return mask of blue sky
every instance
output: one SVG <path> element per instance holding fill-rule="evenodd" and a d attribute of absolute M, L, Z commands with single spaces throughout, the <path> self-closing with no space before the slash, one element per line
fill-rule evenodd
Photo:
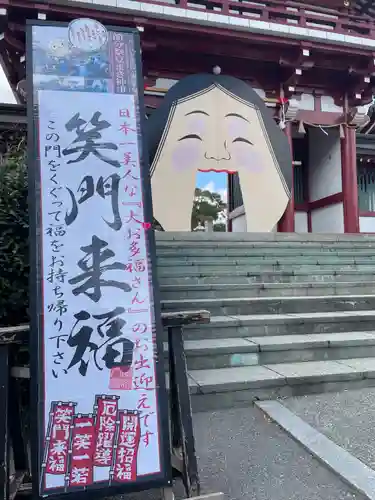
<path fill-rule="evenodd" d="M 220 193 L 224 201 L 228 200 L 227 199 L 227 173 L 202 172 L 197 173 L 196 183 L 197 187 L 206 189 L 212 192 L 216 192 Z"/>

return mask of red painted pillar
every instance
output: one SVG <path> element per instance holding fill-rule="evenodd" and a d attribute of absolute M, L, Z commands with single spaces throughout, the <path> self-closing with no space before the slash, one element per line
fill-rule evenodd
<path fill-rule="evenodd" d="M 291 197 L 289 202 L 283 215 L 278 224 L 278 232 L 295 232 L 295 218 L 294 195 L 294 168 L 292 165 L 292 176 Z M 286 123 L 285 133 L 288 139 L 291 151 L 291 155 L 293 159 L 292 126 L 291 122 Z"/>
<path fill-rule="evenodd" d="M 341 162 L 343 202 L 344 224 L 344 229 L 345 233 L 359 233 L 359 220 L 358 197 L 357 172 L 356 145 L 356 129 L 347 127 L 345 129 L 345 138 L 341 139 Z"/>

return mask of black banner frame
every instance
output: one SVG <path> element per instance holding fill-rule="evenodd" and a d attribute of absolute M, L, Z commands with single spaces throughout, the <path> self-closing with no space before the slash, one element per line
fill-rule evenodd
<path fill-rule="evenodd" d="M 74 500 L 108 496 L 130 493 L 172 485 L 168 407 L 168 398 L 163 360 L 163 331 L 161 317 L 160 294 L 156 270 L 156 248 L 154 230 L 146 230 L 147 257 L 151 265 L 151 270 L 153 293 L 157 356 L 155 360 L 155 368 L 157 379 L 156 393 L 157 397 L 160 461 L 161 469 L 160 473 L 144 476 L 135 482 L 119 485 L 94 485 L 82 491 L 73 490 L 65 493 L 59 491 L 41 495 L 39 491 L 39 482 L 41 471 L 44 435 L 41 431 L 44 411 L 43 383 L 44 377 L 42 360 L 43 356 L 43 286 L 41 244 L 43 226 L 41 222 L 41 204 L 40 163 L 38 133 L 38 105 L 34 101 L 33 76 L 33 47 L 32 30 L 33 26 L 63 27 L 67 28 L 70 23 L 36 20 L 28 20 L 26 28 L 26 58 L 27 80 L 28 170 L 29 239 L 30 255 L 30 318 L 31 328 L 30 345 L 31 405 L 31 447 L 33 490 L 33 498 L 46 498 L 63 499 L 74 495 Z M 141 63 L 140 37 L 137 29 L 126 28 L 104 25 L 109 32 L 132 34 L 135 51 L 140 136 L 145 137 L 144 90 Z M 142 140 L 140 151 L 140 166 L 142 181 L 144 216 L 145 221 L 152 223 L 153 218 L 151 190 L 147 144 Z"/>

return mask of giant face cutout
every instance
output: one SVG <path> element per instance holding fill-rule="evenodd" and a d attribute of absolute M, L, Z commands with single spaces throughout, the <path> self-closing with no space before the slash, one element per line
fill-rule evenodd
<path fill-rule="evenodd" d="M 174 92 L 189 79 L 202 79 L 207 86 L 201 90 L 172 101 L 170 106 L 160 110 L 156 110 L 149 120 L 149 136 L 151 140 L 150 148 L 152 157 L 151 175 L 154 216 L 166 231 L 190 231 L 191 217 L 197 170 L 234 173 L 238 171 L 247 221 L 247 230 L 263 232 L 271 231 L 283 214 L 288 203 L 290 188 L 283 172 L 283 167 L 289 171 L 287 179 L 291 178 L 292 163 L 287 139 L 274 122 L 264 104 L 254 91 L 244 83 L 229 77 L 216 77 L 209 75 L 197 75 L 182 80 L 169 91 L 165 99 L 169 101 L 168 94 Z M 158 119 L 163 119 L 163 114 L 166 123 L 156 149 L 155 142 Z M 239 87 L 241 92 L 233 93 Z"/>

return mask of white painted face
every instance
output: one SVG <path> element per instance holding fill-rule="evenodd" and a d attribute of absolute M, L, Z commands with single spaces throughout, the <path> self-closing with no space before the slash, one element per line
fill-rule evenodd
<path fill-rule="evenodd" d="M 68 41 L 64 39 L 56 39 L 52 41 L 51 41 L 49 45 L 49 54 L 54 57 L 59 58 L 65 57 L 69 54 L 70 50 Z"/>
<path fill-rule="evenodd" d="M 289 192 L 275 156 L 259 111 L 256 107 L 241 100 L 216 85 L 207 91 L 177 103 L 176 107 L 172 110 L 162 139 L 152 165 L 152 189 L 154 216 L 166 231 L 190 231 L 191 217 L 197 170 L 218 172 L 239 173 L 241 186 L 247 221 L 247 231 L 267 232 L 272 230 L 283 214 L 289 199 Z"/>

